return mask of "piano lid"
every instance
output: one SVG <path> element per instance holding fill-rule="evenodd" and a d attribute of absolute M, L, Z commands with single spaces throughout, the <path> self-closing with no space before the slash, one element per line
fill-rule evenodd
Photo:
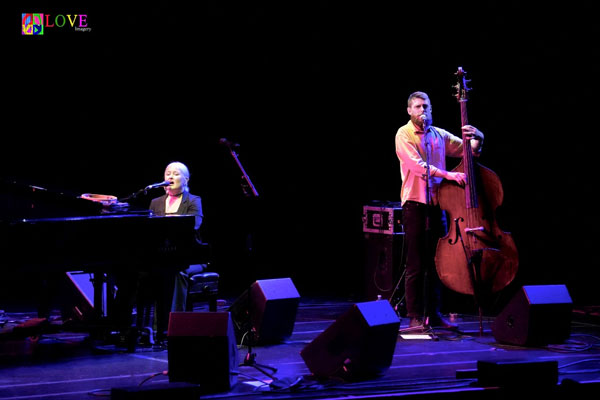
<path fill-rule="evenodd" d="M 91 201 L 77 194 L 64 190 L 49 188 L 15 180 L 0 180 L 0 221 L 9 222 L 27 219 L 75 217 L 100 215 L 108 213 L 121 213 L 148 214 L 150 210 L 130 207 L 127 203 L 115 202 L 111 204 L 95 201 Z"/>

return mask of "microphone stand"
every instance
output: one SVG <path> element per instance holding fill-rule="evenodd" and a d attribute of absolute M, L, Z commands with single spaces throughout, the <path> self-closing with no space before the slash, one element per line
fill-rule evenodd
<path fill-rule="evenodd" d="M 423 121 L 424 138 L 425 142 L 426 164 L 426 198 L 427 206 L 426 211 L 425 234 L 425 241 L 427 256 L 429 256 L 430 248 L 431 220 L 431 212 L 430 207 L 432 206 L 431 189 L 430 184 L 431 186 L 430 160 L 431 144 L 427 137 L 428 130 L 426 118 Z M 429 304 L 429 272 L 430 267 L 428 263 L 424 273 L 424 284 L 423 297 L 424 309 L 423 322 L 424 326 L 428 324 Z"/>
<path fill-rule="evenodd" d="M 117 200 L 120 202 L 127 202 L 130 200 L 135 199 L 140 195 L 143 193 L 145 196 L 147 193 L 147 189 L 145 188 L 143 188 L 123 198 Z"/>
<path fill-rule="evenodd" d="M 246 334 L 248 339 L 247 344 L 247 353 L 243 362 L 238 366 L 249 366 L 254 368 L 274 380 L 278 379 L 273 374 L 277 372 L 277 368 L 263 364 L 256 363 L 256 354 L 251 350 L 256 340 L 256 331 L 252 324 L 252 314 L 251 293 L 252 287 L 247 288 L 247 307 L 248 311 L 246 325 Z M 260 197 L 250 178 L 246 172 L 239 159 L 237 153 L 234 149 L 235 146 L 225 139 L 221 139 L 220 143 L 227 146 L 231 155 L 235 161 L 242 174 L 241 187 L 246 197 L 256 198 Z M 253 246 L 250 232 L 247 244 L 249 254 Z"/>
<path fill-rule="evenodd" d="M 226 145 L 231 155 L 235 161 L 242 175 L 241 187 L 244 194 L 247 198 L 258 198 L 259 194 L 256 189 L 241 163 L 235 148 L 239 146 L 238 144 L 232 143 L 223 137 L 220 141 L 220 143 Z M 253 242 L 252 233 L 250 232 L 246 238 L 246 249 L 249 255 L 251 254 L 253 247 Z"/>
<path fill-rule="evenodd" d="M 425 177 L 426 179 L 426 211 L 425 222 L 425 246 L 424 250 L 426 254 L 428 260 L 430 253 L 431 217 L 431 209 L 432 203 L 430 181 L 431 176 L 430 165 L 430 158 L 431 144 L 426 135 L 429 129 L 427 125 L 427 121 L 424 117 L 423 122 L 423 137 L 425 153 L 426 171 Z M 424 331 L 425 326 L 427 326 L 429 321 L 429 307 L 430 285 L 429 281 L 430 271 L 430 266 L 428 261 L 425 269 L 423 279 L 423 312 L 422 325 L 401 330 L 403 332 L 409 332 Z M 430 334 L 432 339 L 436 339 L 436 335 L 430 326 Z"/>
<path fill-rule="evenodd" d="M 230 152 L 242 174 L 242 181 L 241 186 L 244 193 L 247 197 L 260 197 L 250 178 L 243 167 L 238 157 L 237 153 L 234 149 L 232 145 L 226 144 Z M 250 191 L 247 190 L 250 189 Z"/>
<path fill-rule="evenodd" d="M 118 200 L 120 202 L 125 202 L 132 199 L 136 199 L 136 198 L 143 193 L 145 196 L 149 190 L 156 189 L 156 188 L 169 186 L 170 182 L 169 181 L 165 181 L 159 184 L 154 184 L 146 186 L 146 187 L 135 192 L 130 195 Z"/>
<path fill-rule="evenodd" d="M 247 353 L 243 362 L 238 366 L 247 366 L 252 367 L 267 376 L 273 380 L 278 380 L 274 375 L 278 369 L 270 365 L 260 364 L 256 362 L 256 353 L 252 352 L 252 348 L 256 341 L 256 337 L 257 333 L 252 320 L 252 306 L 251 302 L 252 296 L 252 284 L 247 290 L 247 304 L 246 306 L 248 311 L 247 315 L 245 336 L 247 337 Z M 270 373 L 266 370 L 272 371 Z M 241 344 L 243 344 L 243 339 Z"/>

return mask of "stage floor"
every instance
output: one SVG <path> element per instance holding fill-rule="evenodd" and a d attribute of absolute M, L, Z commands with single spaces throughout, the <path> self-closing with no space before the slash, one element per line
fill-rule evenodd
<path fill-rule="evenodd" d="M 484 388 L 477 384 L 477 361 L 535 362 L 554 361 L 558 363 L 558 384 L 548 389 L 571 393 L 575 390 L 598 390 L 600 379 L 600 325 L 590 312 L 578 310 L 573 314 L 570 339 L 561 344 L 541 347 L 521 347 L 496 343 L 490 328 L 491 318 L 483 318 L 483 335 L 479 330 L 479 318 L 471 315 L 456 315 L 459 332 L 436 330 L 434 338 L 406 339 L 399 333 L 391 366 L 381 377 L 347 382 L 338 379 L 314 380 L 299 352 L 355 303 L 338 299 L 302 299 L 300 303 L 292 336 L 285 343 L 251 347 L 258 363 L 276 367 L 275 381 L 252 366 L 238 366 L 237 382 L 228 392 L 205 394 L 201 398 L 301 398 L 305 399 L 426 397 L 453 398 L 504 398 L 496 387 Z M 135 387 L 158 390 L 147 392 L 143 398 L 156 398 L 150 395 L 169 385 L 169 378 L 163 371 L 168 371 L 168 350 L 137 346 L 133 353 L 114 346 L 100 346 L 85 333 L 60 331 L 42 334 L 38 337 L 18 338 L 0 334 L 0 399 L 81 399 L 110 396 L 112 388 Z M 32 313 L 10 313 L 3 317 L 3 326 L 31 318 Z M 238 349 L 238 359 L 241 364 L 249 351 L 241 345 Z M 407 319 L 402 318 L 400 328 L 406 328 Z M 228 304 L 220 307 L 220 311 L 226 311 L 231 299 Z M 533 383 L 528 389 L 541 390 Z M 183 398 L 169 395 L 160 398 Z M 205 311 L 201 306 L 195 311 Z"/>

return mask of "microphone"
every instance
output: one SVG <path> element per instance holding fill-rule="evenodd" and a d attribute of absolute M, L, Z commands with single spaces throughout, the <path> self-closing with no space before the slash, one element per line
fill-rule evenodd
<path fill-rule="evenodd" d="M 429 127 L 430 122 L 426 114 L 422 114 L 418 117 L 422 120 L 423 125 L 423 129 L 427 129 L 428 125 Z"/>
<path fill-rule="evenodd" d="M 163 187 L 171 185 L 171 182 L 169 181 L 164 181 L 162 182 L 149 185 L 145 188 L 145 190 L 154 189 L 154 188 Z"/>
<path fill-rule="evenodd" d="M 218 143 L 226 146 L 230 148 L 238 148 L 241 146 L 237 143 L 231 142 L 231 141 L 225 138 L 220 138 Z"/>

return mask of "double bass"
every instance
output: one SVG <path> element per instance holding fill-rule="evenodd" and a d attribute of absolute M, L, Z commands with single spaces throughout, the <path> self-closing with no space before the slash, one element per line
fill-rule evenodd
<path fill-rule="evenodd" d="M 503 202 L 503 190 L 499 177 L 491 170 L 474 161 L 470 139 L 463 134 L 463 156 L 461 162 L 453 171 L 465 173 L 466 183 L 464 187 L 452 181 L 444 180 L 439 189 L 439 203 L 441 208 L 446 211 L 450 223 L 447 235 L 439 239 L 436 250 L 435 260 L 436 268 L 441 281 L 450 289 L 460 293 L 474 296 L 480 315 L 483 296 L 499 291 L 513 281 L 518 269 L 518 253 L 511 234 L 501 230 L 496 220 L 496 210 Z M 468 124 L 467 111 L 467 94 L 470 89 L 467 86 L 466 72 L 459 66 L 457 73 L 456 97 L 460 105 L 462 127 Z"/>

